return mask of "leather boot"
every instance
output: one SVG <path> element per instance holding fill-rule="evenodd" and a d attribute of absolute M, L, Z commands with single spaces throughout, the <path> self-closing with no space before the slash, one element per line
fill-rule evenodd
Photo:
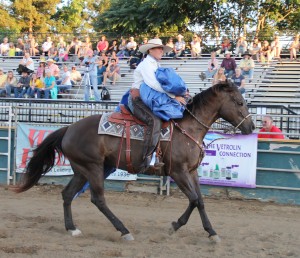
<path fill-rule="evenodd" d="M 146 162 L 145 166 L 148 168 L 151 167 L 153 169 L 159 169 L 164 166 L 164 164 L 162 161 L 161 163 L 158 156 L 156 156 L 156 157 L 154 165 L 150 165 L 151 160 L 152 158 L 152 154 L 148 156 L 147 156 L 145 160 L 145 164 Z"/>

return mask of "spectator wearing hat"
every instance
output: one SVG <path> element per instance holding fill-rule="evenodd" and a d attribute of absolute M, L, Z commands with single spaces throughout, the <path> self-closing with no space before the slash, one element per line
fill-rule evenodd
<path fill-rule="evenodd" d="M 242 55 L 243 57 L 244 58 L 240 61 L 239 66 L 241 70 L 241 72 L 243 76 L 248 75 L 249 77 L 249 82 L 251 83 L 253 79 L 254 70 L 255 64 L 251 57 L 251 54 L 249 52 L 246 52 Z"/>
<path fill-rule="evenodd" d="M 222 62 L 221 65 L 225 70 L 225 74 L 226 78 L 230 78 L 234 73 L 235 70 L 237 66 L 235 61 L 231 56 L 231 52 L 227 51 L 226 53 L 225 51 L 225 57 Z"/>
<path fill-rule="evenodd" d="M 13 88 L 14 92 L 15 99 L 16 98 L 24 98 L 24 96 L 28 89 L 30 85 L 30 77 L 28 72 L 24 71 L 22 71 L 21 77 L 20 77 L 18 82 L 16 86 L 16 87 Z"/>
<path fill-rule="evenodd" d="M 27 51 L 25 51 L 23 59 L 21 60 L 18 69 L 17 67 L 17 71 L 20 75 L 24 70 L 27 73 L 32 73 L 34 70 L 34 64 L 33 60 L 30 56 L 29 52 Z"/>
<path fill-rule="evenodd" d="M 263 138 L 280 139 L 284 139 L 284 135 L 283 135 L 281 130 L 274 125 L 273 124 L 273 120 L 271 116 L 264 116 L 262 120 L 262 125 L 263 125 L 259 132 L 261 132 L 258 134 L 258 138 Z M 261 134 L 262 133 L 264 134 Z"/>
<path fill-rule="evenodd" d="M 39 66 L 38 66 L 36 74 L 38 79 L 39 78 L 41 79 L 45 77 L 46 61 L 40 60 L 39 62 Z"/>
<path fill-rule="evenodd" d="M 184 36 L 180 34 L 177 37 L 177 41 L 174 46 L 173 50 L 175 54 L 175 57 L 178 57 L 183 56 L 185 48 L 186 45 L 184 39 L 183 41 Z"/>
<path fill-rule="evenodd" d="M 129 41 L 126 46 L 127 56 L 131 56 L 135 55 L 137 48 L 137 44 L 135 40 L 134 42 L 134 37 L 131 36 L 129 39 Z"/>
<path fill-rule="evenodd" d="M 48 58 L 50 59 L 47 59 L 46 63 L 47 61 L 47 64 L 46 69 L 50 69 L 49 70 L 51 74 L 51 76 L 54 76 L 57 80 L 59 77 L 60 71 L 59 67 L 55 64 L 55 62 L 52 58 Z"/>

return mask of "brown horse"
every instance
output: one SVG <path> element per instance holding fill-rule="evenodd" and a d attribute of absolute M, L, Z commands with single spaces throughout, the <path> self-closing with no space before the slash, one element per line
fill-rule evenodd
<path fill-rule="evenodd" d="M 34 151 L 33 155 L 26 168 L 23 179 L 16 189 L 17 192 L 23 192 L 34 186 L 42 176 L 48 172 L 55 164 L 55 152 L 61 153 L 69 159 L 74 175 L 62 192 L 64 212 L 65 228 L 74 235 L 81 234 L 80 230 L 76 228 L 73 222 L 71 208 L 71 203 L 76 193 L 81 190 L 87 181 L 90 183 L 91 201 L 110 221 L 126 240 L 134 240 L 129 231 L 107 206 L 104 197 L 104 166 L 115 167 L 117 163 L 120 143 L 120 138 L 107 135 L 98 135 L 97 132 L 100 115 L 95 115 L 83 119 L 67 127 L 62 128 L 49 135 Z M 255 129 L 243 97 L 231 82 L 226 82 L 214 86 L 194 96 L 191 103 L 187 107 L 183 118 L 175 121 L 176 125 L 172 137 L 172 148 L 166 143 L 161 143 L 164 156 L 164 173 L 170 175 L 189 200 L 189 204 L 186 210 L 177 222 L 173 222 L 171 231 L 176 231 L 182 226 L 186 224 L 194 208 L 198 208 L 204 229 L 208 232 L 210 239 L 216 241 L 220 240 L 213 228 L 206 214 L 201 194 L 196 170 L 203 157 L 203 150 L 202 141 L 210 126 L 219 118 L 223 118 L 232 124 L 236 128 L 240 129 L 243 134 L 250 134 Z M 132 151 L 132 164 L 136 171 L 140 166 L 142 158 L 142 141 L 133 140 L 131 145 Z M 126 170 L 125 148 L 122 149 L 119 168 Z"/>

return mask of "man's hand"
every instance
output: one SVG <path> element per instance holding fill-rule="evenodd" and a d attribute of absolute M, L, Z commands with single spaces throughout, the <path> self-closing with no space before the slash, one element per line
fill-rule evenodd
<path fill-rule="evenodd" d="M 176 96 L 175 99 L 181 104 L 186 105 L 186 102 L 184 98 L 180 96 Z"/>

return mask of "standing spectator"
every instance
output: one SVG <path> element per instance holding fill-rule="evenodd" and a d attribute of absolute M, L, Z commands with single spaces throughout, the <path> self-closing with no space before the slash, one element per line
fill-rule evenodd
<path fill-rule="evenodd" d="M 112 81 L 112 85 L 115 85 L 116 81 L 118 81 L 120 78 L 120 69 L 119 65 L 116 64 L 116 60 L 115 59 L 111 59 L 109 64 L 106 70 L 106 71 L 103 76 L 104 77 L 103 82 L 103 84 L 105 87 L 107 78 Z"/>
<path fill-rule="evenodd" d="M 240 61 L 239 66 L 242 72 L 242 75 L 245 76 L 245 75 L 249 75 L 249 82 L 251 83 L 253 79 L 254 70 L 255 64 L 251 57 L 251 54 L 248 52 L 244 52 L 243 57 L 244 58 Z"/>
<path fill-rule="evenodd" d="M 47 68 L 50 72 L 51 76 L 53 76 L 58 79 L 59 78 L 60 70 L 53 59 L 49 58 L 48 60 L 47 58 L 47 65 L 46 70 Z"/>
<path fill-rule="evenodd" d="M 265 40 L 263 43 L 263 45 L 260 50 L 260 59 L 262 63 L 264 63 L 266 62 L 268 65 L 271 59 L 271 48 L 268 41 Z"/>
<path fill-rule="evenodd" d="M 173 50 L 175 45 L 174 46 L 173 39 L 174 38 L 170 37 L 167 42 L 166 45 L 166 46 L 171 48 L 172 50 L 166 53 L 165 55 L 169 57 L 174 57 L 175 54 Z"/>
<path fill-rule="evenodd" d="M 1 97 L 4 96 L 5 92 L 6 92 L 5 88 L 5 84 L 7 77 L 7 76 L 5 73 L 4 75 L 3 68 L 0 68 L 0 95 Z"/>
<path fill-rule="evenodd" d="M 275 36 L 273 41 L 271 43 L 271 56 L 275 58 L 280 58 L 281 51 L 282 49 L 282 45 L 280 41 L 278 36 Z"/>
<path fill-rule="evenodd" d="M 97 50 L 99 55 L 103 52 L 105 52 L 105 54 L 108 49 L 109 45 L 109 44 L 106 38 L 106 36 L 102 35 L 100 40 L 97 44 Z"/>
<path fill-rule="evenodd" d="M 293 41 L 290 46 L 289 51 L 290 49 L 290 61 L 297 60 L 297 49 L 299 49 L 299 35 L 298 35 L 296 36 L 295 36 Z"/>
<path fill-rule="evenodd" d="M 70 74 L 71 84 L 74 85 L 82 80 L 82 77 L 80 72 L 76 70 L 76 66 L 75 65 L 73 66 L 72 67 Z"/>
<path fill-rule="evenodd" d="M 34 70 L 34 64 L 33 60 L 30 56 L 29 52 L 27 51 L 25 51 L 23 59 L 21 60 L 18 69 L 17 67 L 17 71 L 20 75 L 24 70 L 27 73 L 32 73 Z"/>
<path fill-rule="evenodd" d="M 3 39 L 3 43 L 0 44 L 0 56 L 7 56 L 9 51 L 9 47 L 8 38 L 6 37 L 4 38 Z"/>
<path fill-rule="evenodd" d="M 8 56 L 10 57 L 14 57 L 16 53 L 16 49 L 13 42 L 10 42 L 9 45 L 9 49 Z"/>
<path fill-rule="evenodd" d="M 90 93 L 91 85 L 93 88 L 94 96 L 96 101 L 100 101 L 100 94 L 99 94 L 97 82 L 98 82 L 97 77 L 97 61 L 96 57 L 93 56 L 93 50 L 88 50 L 88 55 L 82 62 L 82 64 L 85 64 L 86 66 L 87 71 L 89 75 L 90 81 L 87 80 L 87 75 L 85 78 L 85 83 L 84 81 L 85 88 L 84 99 L 85 101 L 89 101 L 90 97 Z"/>
<path fill-rule="evenodd" d="M 216 57 L 216 52 L 212 51 L 214 52 L 211 52 L 211 57 L 208 63 L 207 72 L 206 70 L 204 74 L 203 72 L 199 75 L 203 82 L 206 78 L 213 78 L 217 71 L 219 67 L 218 61 Z"/>
<path fill-rule="evenodd" d="M 235 54 L 240 56 L 247 50 L 248 46 L 247 42 L 243 36 L 240 36 L 237 42 L 236 46 L 236 50 Z"/>
<path fill-rule="evenodd" d="M 34 37 L 33 36 L 29 39 L 30 49 L 29 47 L 30 56 L 36 56 L 39 52 L 38 47 L 38 43 L 36 42 Z"/>
<path fill-rule="evenodd" d="M 232 58 L 231 57 L 231 52 L 227 51 L 226 53 L 225 51 L 225 57 L 222 62 L 221 65 L 221 67 L 225 68 L 225 75 L 228 79 L 229 78 L 233 75 L 234 71 L 236 68 L 237 67 L 236 64 L 235 60 Z"/>
<path fill-rule="evenodd" d="M 61 93 L 68 93 L 72 86 L 71 80 L 71 76 L 70 71 L 69 71 L 67 66 L 65 65 L 63 68 L 63 72 L 61 76 L 61 80 L 58 82 L 57 83 L 57 87 Z"/>
<path fill-rule="evenodd" d="M 245 77 L 241 74 L 241 70 L 240 68 L 236 68 L 235 71 L 235 73 L 231 78 L 234 84 L 239 90 L 241 94 L 244 94 L 245 92 Z"/>
<path fill-rule="evenodd" d="M 53 94 L 53 98 L 55 98 L 55 94 L 57 99 L 57 90 L 55 77 L 51 75 L 51 71 L 50 69 L 46 69 L 45 73 L 46 75 L 43 82 L 43 88 L 37 88 L 37 97 L 40 98 L 50 99 L 51 98 Z M 53 93 L 50 92 L 52 91 Z M 42 95 L 43 92 L 43 97 Z"/>
<path fill-rule="evenodd" d="M 137 49 L 137 44 L 134 40 L 134 37 L 131 37 L 130 36 L 129 41 L 126 46 L 127 54 L 127 56 L 131 56 L 135 54 Z"/>
<path fill-rule="evenodd" d="M 193 36 L 193 40 L 191 42 L 191 56 L 194 57 L 199 57 L 201 54 L 201 47 L 200 42 L 201 44 L 201 40 L 195 33 Z"/>
<path fill-rule="evenodd" d="M 46 39 L 46 40 L 42 45 L 42 52 L 46 55 L 44 56 L 48 56 L 48 53 L 51 47 L 52 47 L 52 43 L 51 38 L 49 35 Z"/>
<path fill-rule="evenodd" d="M 262 133 L 266 133 L 268 132 L 270 134 L 258 134 L 258 138 L 263 138 L 280 139 L 284 139 L 284 135 L 283 135 L 281 130 L 274 125 L 273 124 L 273 120 L 271 116 L 264 116 L 262 120 L 262 124 L 263 126 L 260 130 L 259 132 Z M 274 133 L 276 134 L 271 134 Z"/>
<path fill-rule="evenodd" d="M 13 73 L 13 71 L 8 71 L 7 76 L 7 78 L 5 82 L 6 95 L 7 97 L 11 97 L 12 88 L 13 90 L 17 85 L 17 80 Z"/>
<path fill-rule="evenodd" d="M 212 85 L 213 85 L 217 84 L 221 82 L 225 82 L 226 81 L 226 77 L 224 73 L 225 69 L 221 67 L 220 67 L 216 73 L 215 74 L 212 81 Z"/>
<path fill-rule="evenodd" d="M 186 44 L 185 46 L 185 41 L 183 40 L 184 36 L 180 34 L 177 37 L 177 42 L 176 42 L 174 47 L 173 50 L 175 54 L 175 57 L 183 56 L 184 54 L 185 48 Z"/>
<path fill-rule="evenodd" d="M 123 39 L 123 37 L 119 46 L 118 45 L 118 49 L 117 56 L 120 57 L 124 57 L 126 55 L 127 49 L 126 47 L 127 45 L 126 39 Z"/>
<path fill-rule="evenodd" d="M 18 38 L 16 46 L 16 56 L 22 56 L 24 51 L 24 44 L 22 38 Z"/>
<path fill-rule="evenodd" d="M 12 88 L 14 89 L 14 94 L 15 98 L 24 98 L 24 96 L 26 93 L 29 87 L 30 83 L 30 78 L 28 72 L 24 71 L 23 71 L 21 76 L 18 82 L 16 87 Z"/>
<path fill-rule="evenodd" d="M 42 80 L 38 78 L 36 73 L 32 73 L 30 81 L 30 86 L 27 91 L 27 93 L 28 97 L 33 98 L 35 97 L 35 93 L 36 95 L 38 91 L 39 90 L 43 88 L 43 82 Z"/>

